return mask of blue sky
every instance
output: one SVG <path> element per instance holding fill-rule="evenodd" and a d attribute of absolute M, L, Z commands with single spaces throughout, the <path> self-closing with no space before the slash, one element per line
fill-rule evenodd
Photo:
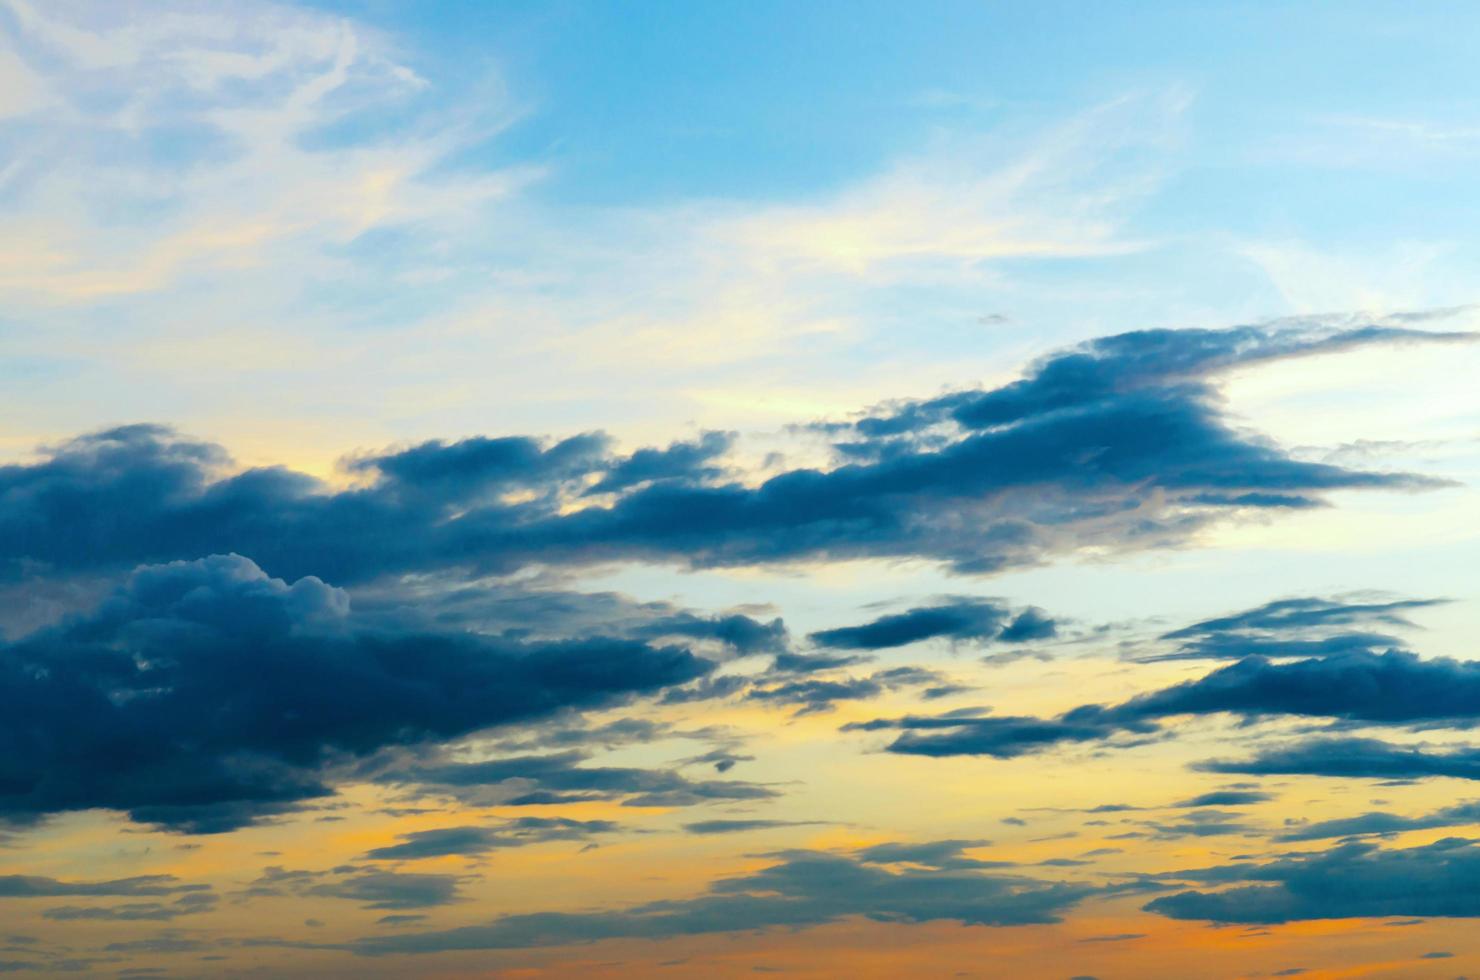
<path fill-rule="evenodd" d="M 907 976 L 1448 978 L 1476 968 L 1476 762 L 1480 416 L 1476 294 L 1480 88 L 1472 51 L 1480 10 L 1457 4 L 1325 3 L 107 3 L 0 1 L 0 687 L 0 972 L 341 977 Z"/>
<path fill-rule="evenodd" d="M 651 5 L 638 14 L 612 5 L 354 4 L 322 7 L 324 17 L 349 17 L 353 79 L 290 120 L 284 86 L 311 73 L 334 22 L 300 9 L 291 33 L 271 35 L 275 15 L 243 13 L 234 42 L 247 52 L 279 49 L 269 75 L 171 76 L 146 63 L 67 67 L 65 50 L 29 37 L 18 6 L 5 19 L 30 81 L 13 89 L 22 110 L 50 84 L 68 92 L 77 115 L 20 112 L 7 127 L 9 207 L 22 215 L 71 187 L 73 207 L 53 210 L 54 255 L 88 239 L 89 261 L 137 281 L 150 276 L 219 317 L 211 271 L 158 252 L 148 273 L 136 268 L 141 240 L 163 247 L 191 221 L 231 223 L 221 208 L 303 216 L 278 230 L 313 252 L 286 259 L 221 241 L 219 262 L 259 267 L 265 285 L 223 305 L 251 324 L 215 329 L 244 336 L 282 322 L 297 342 L 338 343 L 366 331 L 395 358 L 402 346 L 386 336 L 423 317 L 477 316 L 485 294 L 568 303 L 560 319 L 591 324 L 638 316 L 687 326 L 721 309 L 811 338 L 810 350 L 755 340 L 750 368 L 815 379 L 817 366 L 852 365 L 862 372 L 905 347 L 932 384 L 958 384 L 1064 341 L 1140 326 L 1252 321 L 1288 314 L 1462 304 L 1475 261 L 1468 187 L 1476 146 L 1462 7 L 1422 6 L 1397 18 L 1384 6 L 937 4 L 916 13 L 894 4 Z M 50 378 L 99 370 L 86 325 L 106 319 L 120 342 L 159 337 L 149 295 L 123 280 L 37 295 L 17 281 L 6 332 L 13 376 L 35 379 L 28 405 L 47 406 Z M 797 238 L 821 219 L 882 222 L 895 207 L 917 219 L 890 244 L 845 242 L 861 259 L 824 264 L 811 246 L 753 261 L 771 233 Z M 402 181 L 378 192 L 380 215 L 347 219 L 323 188 L 296 202 L 287 188 L 308 186 L 298 164 L 325 179 L 385 164 Z M 154 401 L 119 389 L 119 421 L 142 415 L 183 419 L 200 398 L 235 413 L 234 388 L 179 393 L 139 372 Z M 599 396 L 583 405 L 551 404 L 529 420 L 539 428 L 644 425 L 636 407 Z M 436 418 L 393 418 L 353 438 L 370 443 L 478 428 L 452 411 Z M 255 118 L 282 128 L 224 132 L 208 117 L 214 103 L 276 111 Z M 149 42 L 158 65 L 171 65 L 198 29 L 180 25 Z M 722 426 L 747 420 L 685 399 L 663 410 Z M 888 392 L 873 383 L 817 402 L 840 409 Z M 250 171 L 197 180 L 256 142 Z M 693 377 L 648 379 L 645 390 L 669 393 Z M 646 276 L 641 306 L 613 288 Z M 1015 331 L 981 331 L 980 318 L 1012 317 Z M 39 325 L 57 339 L 44 351 L 27 342 Z M 58 436 L 82 421 L 48 422 L 35 423 Z"/>

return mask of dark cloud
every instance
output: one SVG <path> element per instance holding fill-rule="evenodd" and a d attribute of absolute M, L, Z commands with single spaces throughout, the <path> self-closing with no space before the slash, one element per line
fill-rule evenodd
<path fill-rule="evenodd" d="M 1274 838 L 1282 842 L 1290 842 L 1373 835 L 1387 835 L 1410 831 L 1473 825 L 1480 824 L 1480 802 L 1468 802 L 1449 806 L 1428 814 L 1410 817 L 1384 812 L 1369 812 L 1356 816 L 1302 824 Z"/>
<path fill-rule="evenodd" d="M 798 715 L 826 712 L 832 710 L 837 702 L 872 699 L 887 691 L 915 687 L 928 687 L 939 692 L 936 696 L 943 696 L 966 689 L 943 684 L 946 678 L 934 671 L 914 666 L 902 666 L 879 671 L 866 678 L 824 678 L 806 677 L 768 684 L 759 682 L 746 694 L 749 699 L 799 707 Z M 930 697 L 927 690 L 921 696 Z"/>
<path fill-rule="evenodd" d="M 1350 843 L 1322 853 L 1296 855 L 1259 864 L 1242 863 L 1204 871 L 1180 872 L 1167 877 L 1213 884 L 1235 886 L 1218 891 L 1187 891 L 1154 899 L 1145 909 L 1174 918 L 1221 922 L 1269 924 L 1304 920 L 1401 916 L 1480 917 L 1480 849 L 1472 841 L 1450 838 L 1422 847 L 1385 851 L 1366 844 Z"/>
<path fill-rule="evenodd" d="M 843 655 L 825 654 L 806 654 L 789 652 L 775 656 L 773 664 L 773 671 L 780 673 L 808 674 L 847 667 L 869 662 L 872 658 L 866 655 L 848 654 Z"/>
<path fill-rule="evenodd" d="M 1163 635 L 1160 639 L 1178 642 L 1172 653 L 1140 658 L 1149 661 L 1175 659 L 1240 659 L 1251 656 L 1286 658 L 1332 656 L 1348 653 L 1379 653 L 1404 646 L 1401 640 L 1389 633 L 1372 631 L 1371 626 L 1411 628 L 1414 624 L 1402 614 L 1408 611 L 1442 604 L 1448 600 L 1431 599 L 1376 601 L 1335 600 L 1316 597 L 1300 597 L 1274 601 L 1246 611 L 1195 623 Z"/>
<path fill-rule="evenodd" d="M 1014 866 L 1014 862 L 980 859 L 967 856 L 966 851 L 989 847 L 992 841 L 980 839 L 953 839 L 937 841 L 901 843 L 893 842 L 869 846 L 856 851 L 856 859 L 870 864 L 887 865 L 916 865 L 937 870 L 960 870 L 1007 867 Z"/>
<path fill-rule="evenodd" d="M 633 635 L 645 639 L 679 638 L 719 641 L 741 655 L 764 654 L 784 654 L 787 648 L 787 632 L 783 621 L 777 618 L 764 623 L 740 614 L 705 617 L 687 613 L 676 613 L 653 621 L 633 631 Z"/>
<path fill-rule="evenodd" d="M 641 449 L 609 466 L 599 481 L 590 488 L 586 493 L 609 493 L 627 489 L 635 485 L 667 480 L 701 481 L 718 478 L 724 471 L 710 464 L 730 450 L 736 438 L 735 433 L 711 431 L 704 433 L 697 441 L 675 443 L 664 449 Z"/>
<path fill-rule="evenodd" d="M 375 860 L 408 860 L 448 856 L 475 856 L 498 850 L 554 841 L 585 841 L 595 835 L 612 833 L 620 829 L 616 823 L 603 820 L 580 820 L 561 818 L 528 817 L 517 819 L 495 827 L 477 826 L 462 826 L 412 832 L 400 836 L 400 843 L 374 849 L 366 853 L 365 858 Z"/>
<path fill-rule="evenodd" d="M 1192 808 L 1218 806 L 1242 806 L 1271 801 L 1274 797 L 1267 793 L 1253 790 L 1235 790 L 1231 789 L 1207 792 L 1172 805 L 1181 808 Z"/>
<path fill-rule="evenodd" d="M 691 780 L 672 770 L 583 765 L 590 757 L 579 750 L 546 755 L 514 757 L 474 763 L 452 762 L 417 764 L 392 769 L 378 776 L 381 782 L 405 787 L 419 793 L 443 794 L 474 805 L 541 805 L 560 802 L 617 801 L 631 807 L 677 807 L 720 801 L 758 800 L 776 797 L 775 791 L 757 784 L 730 780 Z"/>
<path fill-rule="evenodd" d="M 756 687 L 747 694 L 749 699 L 799 707 L 799 714 L 819 713 L 831 710 L 836 702 L 842 701 L 871 699 L 883 693 L 885 686 L 870 678 L 848 678 L 844 679 L 811 679 L 791 681 L 767 687 Z"/>
<path fill-rule="evenodd" d="M 1480 750 L 1468 747 L 1433 749 L 1423 746 L 1404 746 L 1368 738 L 1314 738 L 1286 745 L 1269 747 L 1246 760 L 1214 760 L 1198 764 L 1197 768 L 1212 772 L 1258 775 L 1301 775 L 1398 780 L 1432 777 L 1445 777 L 1480 780 Z"/>
<path fill-rule="evenodd" d="M 154 875 L 98 881 L 62 881 L 48 877 L 21 875 L 0 875 L 0 898 L 113 897 L 165 896 L 189 892 L 201 892 L 209 890 L 209 886 L 182 883 L 172 875 Z"/>
<path fill-rule="evenodd" d="M 686 900 L 667 900 L 616 910 L 575 913 L 537 913 L 506 916 L 486 924 L 441 931 L 367 937 L 348 946 L 361 955 L 373 955 L 554 946 L 619 938 L 656 938 L 818 925 L 853 916 L 905 923 L 950 920 L 969 925 L 1021 925 L 1059 921 L 1059 915 L 1096 891 L 1093 887 L 964 869 L 882 867 L 863 858 L 794 850 L 778 856 L 777 862 L 756 872 L 714 882 L 706 894 Z"/>
<path fill-rule="evenodd" d="M 1397 600 L 1382 602 L 1361 602 L 1336 600 L 1313 597 L 1301 597 L 1273 601 L 1252 609 L 1222 617 L 1204 620 L 1165 634 L 1165 639 L 1188 639 L 1227 632 L 1256 630 L 1283 633 L 1316 627 L 1363 625 L 1377 623 L 1395 626 L 1413 626 L 1412 622 L 1403 615 L 1404 611 L 1430 607 L 1448 602 L 1441 599 Z"/>
<path fill-rule="evenodd" d="M 1283 663 L 1251 656 L 1196 680 L 1135 698 L 1106 712 L 1116 718 L 1151 718 L 1175 715 L 1225 712 L 1252 716 L 1285 714 L 1326 717 L 1377 723 L 1464 721 L 1480 717 L 1480 663 L 1441 658 L 1424 659 L 1405 651 L 1393 650 L 1383 653 L 1355 652 Z"/>
<path fill-rule="evenodd" d="M 1038 361 L 1023 379 L 1000 388 L 911 403 L 849 425 L 836 468 L 789 470 L 758 485 L 717 481 L 708 461 L 728 443 L 721 437 L 618 457 L 599 433 L 551 443 L 521 436 L 433 442 L 349 461 L 365 485 L 338 492 L 303 474 L 277 467 L 231 472 L 223 450 L 150 425 L 115 428 L 52 447 L 40 462 L 0 466 L 0 561 L 64 574 L 233 552 L 250 555 L 276 574 L 354 584 L 397 572 L 461 569 L 503 573 L 527 566 L 637 559 L 708 566 L 831 558 L 922 557 L 981 573 L 1091 544 L 1124 548 L 1173 545 L 1222 511 L 1315 504 L 1330 489 L 1431 487 L 1433 480 L 1304 461 L 1225 422 L 1212 377 L 1226 367 L 1370 344 L 1469 338 L 1375 326 L 1337 331 L 1318 325 L 1136 332 L 1094 341 Z M 600 503 L 583 495 L 603 486 Z"/>
<path fill-rule="evenodd" d="M 457 632 L 361 629 L 349 612 L 347 595 L 313 577 L 287 585 L 238 555 L 140 568 L 98 609 L 0 648 L 0 814 L 20 821 L 59 811 L 104 808 L 127 811 L 133 819 L 187 832 L 223 832 L 332 791 L 327 771 L 335 762 L 391 746 L 453 737 L 566 709 L 597 707 L 702 677 L 713 665 L 681 648 L 607 639 L 527 643 Z"/>
<path fill-rule="evenodd" d="M 1061 744 L 1149 734 L 1158 730 L 1160 721 L 1173 716 L 1227 713 L 1250 718 L 1286 715 L 1320 717 L 1367 724 L 1468 726 L 1480 718 L 1480 663 L 1441 658 L 1423 659 L 1407 651 L 1391 650 L 1384 653 L 1353 652 L 1281 663 L 1262 657 L 1248 657 L 1189 682 L 1144 694 L 1115 706 L 1083 705 L 1054 718 L 943 715 L 880 720 L 847 726 L 853 730 L 901 729 L 905 732 L 887 748 L 891 752 L 934 756 L 983 755 L 1008 758 Z M 1209 771 L 1249 772 L 1258 771 L 1232 764 Z M 1463 756 L 1446 760 L 1464 766 Z"/>
<path fill-rule="evenodd" d="M 685 765 L 711 765 L 720 773 L 727 772 L 740 762 L 754 761 L 755 756 L 740 754 L 730 750 L 721 748 L 682 760 Z"/>
<path fill-rule="evenodd" d="M 945 638 L 957 642 L 979 642 L 998 641 L 1011 643 L 1050 638 L 1056 633 L 1056 624 L 1038 609 L 1028 609 L 1015 614 L 1003 604 L 990 600 L 961 597 L 932 606 L 914 608 L 902 613 L 883 616 L 860 626 L 838 628 L 811 633 L 808 638 L 817 645 L 827 648 L 858 650 L 875 650 L 892 648 L 935 638 Z"/>
<path fill-rule="evenodd" d="M 976 716 L 953 712 L 937 716 L 908 716 L 896 719 L 882 719 L 845 725 L 843 731 L 903 730 L 887 747 L 887 751 L 902 754 L 941 757 L 963 755 L 982 755 L 1005 759 L 1040 751 L 1055 744 L 1104 740 L 1127 730 L 1145 732 L 1155 730 L 1151 724 L 1131 725 L 1108 721 L 1097 712 L 1069 713 L 1057 719 L 1046 719 L 1018 716 Z"/>

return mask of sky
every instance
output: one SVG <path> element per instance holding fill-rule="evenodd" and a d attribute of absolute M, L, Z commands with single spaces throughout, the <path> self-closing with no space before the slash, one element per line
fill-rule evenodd
<path fill-rule="evenodd" d="M 113 977 L 506 978 L 642 977 L 1443 978 L 1480 975 L 1480 660 L 1480 495 L 1480 179 L 1479 9 L 1443 3 L 565 2 L 88 3 L 0 0 L 0 745 L 0 973 Z"/>

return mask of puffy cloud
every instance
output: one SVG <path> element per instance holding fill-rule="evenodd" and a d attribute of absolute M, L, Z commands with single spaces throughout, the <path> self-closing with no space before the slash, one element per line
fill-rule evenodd
<path fill-rule="evenodd" d="M 18 821 L 66 810 L 105 808 L 128 811 L 134 819 L 194 833 L 228 830 L 331 790 L 330 766 L 390 746 L 449 738 L 566 709 L 604 706 L 701 677 L 713 666 L 684 649 L 609 638 L 527 643 L 460 632 L 362 628 L 349 612 L 347 594 L 310 576 L 291 584 L 268 576 L 249 560 L 232 555 L 140 568 L 97 609 L 4 647 L 0 668 L 0 815 Z"/>

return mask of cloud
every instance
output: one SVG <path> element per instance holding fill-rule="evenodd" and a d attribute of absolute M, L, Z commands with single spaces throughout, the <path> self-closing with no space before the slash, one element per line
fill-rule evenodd
<path fill-rule="evenodd" d="M 1244 806 L 1272 800 L 1274 797 L 1267 793 L 1253 790 L 1219 790 L 1210 792 L 1173 804 L 1173 806 L 1181 808 L 1192 808 L 1210 806 Z"/>
<path fill-rule="evenodd" d="M 118 427 L 52 447 L 40 461 L 0 467 L 0 559 L 67 573 L 233 552 L 249 555 L 278 574 L 353 584 L 396 572 L 466 570 L 507 573 L 525 567 L 616 561 L 670 562 L 701 567 L 869 557 L 916 557 L 942 562 L 964 572 L 987 572 L 1086 547 L 1144 548 L 1175 544 L 1219 514 L 1318 501 L 1327 490 L 1416 489 L 1439 484 L 1412 474 L 1369 472 L 1298 460 L 1266 441 L 1232 428 L 1223 418 L 1211 375 L 1230 367 L 1380 343 L 1423 343 L 1469 337 L 1375 325 L 1338 329 L 1310 325 L 1140 332 L 1105 338 L 1042 359 L 1023 380 L 990 391 L 962 391 L 933 401 L 906 403 L 843 427 L 844 461 L 829 469 L 793 469 L 758 483 L 718 482 L 698 472 L 625 488 L 591 504 L 581 494 L 636 458 L 611 454 L 606 438 L 592 433 L 553 443 L 522 437 L 435 441 L 351 461 L 368 485 L 334 492 L 310 477 L 279 467 L 228 473 L 224 451 L 153 426 Z"/>
<path fill-rule="evenodd" d="M 1415 724 L 1466 726 L 1480 717 L 1480 663 L 1441 658 L 1424 659 L 1406 651 L 1390 650 L 1379 655 L 1362 650 L 1281 663 L 1262 657 L 1248 657 L 1194 680 L 1134 697 L 1118 705 L 1083 705 L 1054 718 L 966 716 L 958 712 L 932 717 L 915 716 L 850 724 L 845 730 L 904 730 L 887 751 L 923 755 L 985 755 L 1007 758 L 1064 744 L 1155 733 L 1163 720 L 1174 716 L 1228 713 L 1250 718 L 1287 715 L 1331 718 L 1356 723 L 1395 725 Z M 1371 743 L 1330 742 L 1324 748 L 1367 750 Z M 1233 763 L 1212 765 L 1209 771 L 1246 772 L 1254 770 Z M 1436 760 L 1465 770 L 1466 758 L 1463 754 Z M 1418 767 L 1430 760 L 1413 753 L 1407 761 Z"/>
<path fill-rule="evenodd" d="M 457 119 L 440 118 L 421 102 L 427 81 L 395 58 L 385 38 L 348 20 L 276 4 L 255 3 L 226 11 L 167 3 L 145 22 L 121 22 L 106 5 L 10 3 L 0 29 L 0 51 L 26 65 L 25 138 L 6 146 L 15 205 L 12 219 L 36 248 L 31 254 L 12 253 L 0 288 L 12 301 L 32 305 L 86 303 L 166 289 L 230 274 L 247 279 L 259 265 L 303 283 L 330 269 L 334 250 L 369 232 L 409 226 L 447 227 L 502 198 L 530 178 L 528 171 L 477 172 L 443 166 L 450 156 L 487 138 L 509 114 L 506 102 L 486 92 L 481 112 L 461 107 Z"/>
<path fill-rule="evenodd" d="M 637 485 L 669 480 L 700 482 L 717 478 L 724 472 L 710 463 L 731 449 L 736 437 L 735 433 L 705 432 L 698 441 L 674 443 L 665 449 L 640 449 L 613 466 L 588 490 L 588 494 L 617 492 Z"/>
<path fill-rule="evenodd" d="M 714 882 L 707 893 L 690 899 L 666 900 L 621 909 L 576 913 L 545 912 L 505 916 L 490 923 L 441 931 L 365 937 L 348 946 L 359 955 L 373 955 L 555 946 L 618 938 L 662 938 L 774 928 L 804 928 L 858 915 L 880 921 L 915 923 L 948 919 L 968 925 L 1021 925 L 1059 921 L 1059 915 L 1096 891 L 1093 887 L 961 869 L 882 867 L 862 855 L 846 856 L 812 851 L 789 851 L 777 856 L 776 863 L 754 872 Z"/>
<path fill-rule="evenodd" d="M 1114 717 L 1145 718 L 1225 712 L 1254 716 L 1283 714 L 1328 717 L 1377 723 L 1460 721 L 1480 716 L 1480 664 L 1444 658 L 1421 659 L 1415 654 L 1396 649 L 1380 654 L 1358 651 L 1279 664 L 1262 657 L 1249 657 L 1194 681 L 1136 697 L 1106 712 Z"/>
<path fill-rule="evenodd" d="M 1186 639 L 1224 632 L 1256 630 L 1284 633 L 1306 628 L 1380 623 L 1395 626 L 1413 626 L 1412 622 L 1401 614 L 1405 611 L 1441 605 L 1448 601 L 1440 599 L 1398 600 L 1383 602 L 1357 602 L 1333 600 L 1316 597 L 1301 597 L 1273 601 L 1251 609 L 1230 615 L 1201 621 L 1162 635 L 1166 639 Z"/>
<path fill-rule="evenodd" d="M 683 828 L 688 833 L 706 836 L 801 826 L 817 825 L 818 821 L 797 821 L 754 819 L 715 819 L 684 824 Z"/>
<path fill-rule="evenodd" d="M 1367 738 L 1314 738 L 1286 745 L 1267 747 L 1251 758 L 1242 760 L 1215 760 L 1199 763 L 1195 768 L 1212 772 L 1257 775 L 1308 775 L 1334 777 L 1403 780 L 1438 776 L 1463 779 L 1480 779 L 1480 750 L 1464 747 L 1431 750 L 1425 746 L 1404 746 Z"/>
<path fill-rule="evenodd" d="M 764 623 L 742 614 L 705 617 L 687 613 L 677 613 L 653 621 L 635 630 L 633 635 L 646 639 L 678 638 L 720 641 L 740 656 L 772 653 L 784 658 L 788 637 L 782 619 L 776 618 Z"/>
<path fill-rule="evenodd" d="M 1013 862 L 981 859 L 966 856 L 965 851 L 990 847 L 991 841 L 980 839 L 952 839 L 926 842 L 891 842 L 862 848 L 857 853 L 857 858 L 869 864 L 884 865 L 916 865 L 938 870 L 962 870 L 1013 866 Z"/>
<path fill-rule="evenodd" d="M 1055 635 L 1057 625 L 1038 609 L 1028 609 L 1014 614 L 1002 604 L 989 600 L 962 597 L 937 605 L 913 608 L 903 613 L 882 616 L 864 625 L 825 630 L 809 634 L 808 639 L 824 648 L 856 650 L 875 650 L 893 648 L 935 638 L 981 642 L 996 641 L 1012 643 L 1049 638 Z"/>
<path fill-rule="evenodd" d="M 270 577 L 248 559 L 228 555 L 138 569 L 97 609 L 4 647 L 0 672 L 0 815 L 21 821 L 60 811 L 105 808 L 126 811 L 136 820 L 186 832 L 225 832 L 332 790 L 329 765 L 392 746 L 440 740 L 568 709 L 605 706 L 702 677 L 712 665 L 683 649 L 612 638 L 526 643 L 465 633 L 361 628 L 350 613 L 347 594 L 311 576 L 290 584 Z"/>
<path fill-rule="evenodd" d="M 1432 813 L 1415 817 L 1406 817 L 1391 813 L 1374 811 L 1351 817 L 1301 824 L 1276 837 L 1276 841 L 1291 842 L 1371 835 L 1387 835 L 1417 830 L 1480 824 L 1480 802 L 1469 802 L 1446 807 Z"/>
<path fill-rule="evenodd" d="M 1158 837 L 1168 839 L 1250 834 L 1253 826 L 1242 821 L 1240 814 L 1214 809 L 1197 809 L 1181 815 L 1173 822 L 1147 821 L 1144 825 Z"/>
<path fill-rule="evenodd" d="M 429 762 L 391 768 L 377 777 L 381 782 L 425 794 L 443 794 L 473 805 L 541 805 L 564 802 L 617 801 L 632 807 L 679 807 L 718 801 L 761 800 L 776 797 L 776 792 L 762 785 L 732 780 L 692 780 L 672 770 L 619 767 L 585 766 L 590 756 L 577 750 L 554 754 L 514 757 L 478 762 Z"/>
<path fill-rule="evenodd" d="M 807 676 L 774 684 L 756 683 L 747 694 L 748 699 L 780 704 L 800 706 L 797 714 L 814 714 L 832 710 L 837 702 L 875 698 L 888 691 L 912 687 L 926 687 L 921 696 L 929 699 L 959 692 L 966 689 L 944 684 L 945 678 L 937 672 L 913 666 L 904 666 L 878 671 L 866 678 L 820 678 Z"/>
<path fill-rule="evenodd" d="M 963 755 L 983 755 L 1006 759 L 1037 752 L 1057 744 L 1105 740 L 1126 730 L 1143 733 L 1154 731 L 1154 725 L 1107 722 L 1094 711 L 1081 718 L 1072 712 L 1058 719 L 1046 719 L 1018 716 L 974 716 L 954 712 L 936 716 L 907 716 L 896 719 L 881 719 L 844 725 L 842 731 L 903 730 L 902 734 L 887 746 L 887 751 L 900 754 L 940 757 Z"/>
<path fill-rule="evenodd" d="M 1154 899 L 1145 909 L 1174 918 L 1221 922 L 1269 924 L 1305 920 L 1399 916 L 1480 917 L 1480 849 L 1472 841 L 1450 838 L 1426 846 L 1397 850 L 1381 850 L 1368 844 L 1346 844 L 1322 853 L 1297 855 L 1260 864 L 1235 864 L 1202 872 L 1179 872 L 1167 877 L 1236 886 L 1219 891 L 1187 891 Z"/>
<path fill-rule="evenodd" d="M 391 911 L 432 907 L 448 904 L 457 900 L 456 877 L 451 875 L 429 874 L 412 874 L 377 870 L 360 872 L 345 876 L 337 881 L 318 884 L 304 889 L 303 894 L 310 896 L 337 898 L 360 903 L 364 908 Z"/>
<path fill-rule="evenodd" d="M 527 817 L 514 820 L 497 827 L 463 826 L 411 832 L 400 836 L 400 843 L 373 849 L 364 855 L 367 860 L 410 860 L 450 856 L 477 856 L 491 851 L 553 841 L 584 841 L 595 835 L 615 832 L 620 828 L 614 822 L 602 820 L 585 821 L 566 818 Z"/>
<path fill-rule="evenodd" d="M 1147 661 L 1178 659 L 1239 659 L 1250 656 L 1285 657 L 1329 656 L 1349 652 L 1380 652 L 1402 646 L 1402 641 L 1388 633 L 1366 630 L 1336 629 L 1357 626 L 1413 627 L 1403 612 L 1444 604 L 1448 600 L 1430 599 L 1379 601 L 1336 600 L 1317 597 L 1300 597 L 1278 600 L 1242 612 L 1203 621 L 1163 634 L 1161 639 L 1179 643 L 1173 653 L 1140 658 Z"/>
<path fill-rule="evenodd" d="M 208 891 L 209 886 L 184 884 L 172 875 L 154 875 L 98 881 L 63 881 L 47 877 L 20 875 L 0 875 L 0 898 L 69 897 L 166 896 L 184 892 Z"/>
<path fill-rule="evenodd" d="M 801 713 L 818 713 L 830 710 L 839 701 L 869 699 L 879 696 L 885 689 L 883 685 L 870 678 L 850 678 L 837 680 L 811 679 L 791 681 L 769 687 L 756 687 L 746 695 L 750 699 L 788 705 L 799 705 Z"/>
<path fill-rule="evenodd" d="M 243 900 L 289 896 L 332 898 L 356 902 L 366 909 L 398 911 L 439 906 L 459 901 L 457 875 L 410 873 L 345 865 L 326 871 L 294 870 L 276 866 L 267 868 L 239 894 Z"/>
<path fill-rule="evenodd" d="M 182 916 L 212 911 L 217 907 L 218 898 L 210 891 L 196 891 L 183 895 L 169 903 L 159 902 L 126 903 L 110 906 L 64 906 L 49 908 L 42 912 L 43 918 L 58 921 L 96 920 L 121 921 L 168 921 Z"/>

